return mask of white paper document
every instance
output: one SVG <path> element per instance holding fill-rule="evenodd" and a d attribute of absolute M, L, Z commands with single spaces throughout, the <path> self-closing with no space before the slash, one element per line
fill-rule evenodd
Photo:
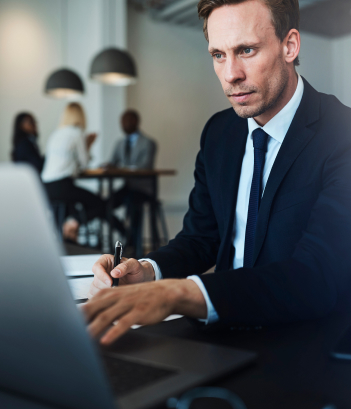
<path fill-rule="evenodd" d="M 164 319 L 163 321 L 169 321 L 181 318 L 184 316 L 182 315 L 172 314 L 174 315 L 171 315 Z M 132 329 L 137 329 L 141 327 L 143 325 L 134 325 L 133 324 Z"/>
<path fill-rule="evenodd" d="M 87 298 L 87 295 L 89 291 L 90 286 L 94 278 L 95 277 L 87 277 L 85 278 L 69 279 L 68 281 L 74 300 L 85 299 Z"/>
<path fill-rule="evenodd" d="M 89 275 L 93 276 L 92 267 L 93 265 L 98 259 L 101 255 L 99 254 L 94 254 L 92 255 L 87 255 L 65 256 L 61 256 L 61 262 L 66 275 L 67 276 L 84 276 Z"/>

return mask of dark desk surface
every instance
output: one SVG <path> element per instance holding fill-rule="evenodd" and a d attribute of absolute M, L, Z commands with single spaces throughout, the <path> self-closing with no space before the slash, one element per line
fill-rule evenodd
<path fill-rule="evenodd" d="M 255 331 L 239 330 L 213 333 L 203 333 L 194 328 L 185 318 L 176 321 L 168 322 L 139 330 L 153 333 L 157 333 L 251 350 L 258 352 L 258 359 L 256 364 L 223 379 L 213 382 L 209 386 L 218 386 L 226 388 L 238 394 L 244 401 L 248 409 L 321 409 L 325 406 L 332 403 L 339 409 L 351 409 L 351 362 L 339 361 L 330 357 L 329 352 L 335 345 L 344 329 L 351 325 L 351 314 L 343 315 L 333 314 L 325 319 Z"/>
<path fill-rule="evenodd" d="M 218 386 L 226 388 L 234 392 L 242 398 L 248 409 L 321 409 L 330 404 L 334 404 L 337 409 L 351 409 L 351 362 L 339 361 L 330 357 L 329 352 L 334 347 L 342 333 L 351 323 L 351 314 L 333 314 L 324 319 L 255 331 L 229 331 L 213 333 L 204 333 L 197 330 L 184 318 L 174 321 L 164 322 L 154 326 L 141 328 L 136 331 L 162 334 L 251 350 L 258 352 L 258 359 L 255 364 L 245 369 L 219 380 L 213 381 L 209 386 Z M 6 408 L 31 409 L 35 407 L 46 409 L 42 406 L 36 406 L 14 397 L 7 396 L 0 391 L 0 408 Z"/>

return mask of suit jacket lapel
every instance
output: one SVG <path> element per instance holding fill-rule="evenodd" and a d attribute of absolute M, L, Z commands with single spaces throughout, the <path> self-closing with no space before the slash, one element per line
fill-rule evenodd
<path fill-rule="evenodd" d="M 262 247 L 267 230 L 271 206 L 275 195 L 286 174 L 297 158 L 316 132 L 307 127 L 319 119 L 319 112 L 320 100 L 317 92 L 304 79 L 304 94 L 299 107 L 297 111 L 280 149 L 269 176 L 261 203 L 257 222 L 254 253 L 254 264 Z"/>
<path fill-rule="evenodd" d="M 226 127 L 223 158 L 220 175 L 221 175 L 221 197 L 222 209 L 224 220 L 229 221 L 226 225 L 226 229 L 223 240 L 224 246 L 222 254 L 218 259 L 217 270 L 226 269 L 232 269 L 231 247 L 233 228 L 235 210 L 243 156 L 244 156 L 248 130 L 247 120 L 235 116 L 235 119 Z"/>

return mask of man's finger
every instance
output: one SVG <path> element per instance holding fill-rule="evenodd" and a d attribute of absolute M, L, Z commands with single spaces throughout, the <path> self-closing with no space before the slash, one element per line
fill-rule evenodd
<path fill-rule="evenodd" d="M 97 277 L 95 276 L 93 281 L 90 286 L 88 296 L 88 298 L 91 298 L 101 290 L 103 289 L 110 288 L 111 288 L 112 284 L 112 278 L 111 280 L 111 284 L 107 284 L 107 280 L 106 279 L 106 283 L 102 281 Z"/>
<path fill-rule="evenodd" d="M 116 302 L 116 298 L 117 298 L 115 293 L 111 294 L 111 291 L 118 291 L 116 290 L 109 289 L 105 290 L 99 290 L 99 294 L 91 301 L 82 306 L 82 310 L 88 322 L 92 321 L 97 314 L 104 309 L 109 308 L 112 304 Z"/>
<path fill-rule="evenodd" d="M 111 288 L 112 284 L 112 278 L 111 281 L 111 285 L 107 284 L 107 279 L 106 282 L 101 281 L 98 277 L 95 276 L 93 281 L 93 285 L 98 289 L 102 289 Z"/>
<path fill-rule="evenodd" d="M 134 259 L 130 258 L 132 259 L 127 259 L 127 261 L 123 262 L 117 266 L 111 271 L 111 275 L 116 278 L 120 278 L 123 277 L 128 274 L 135 274 L 139 272 L 140 270 L 140 264 L 138 260 Z"/>
<path fill-rule="evenodd" d="M 120 318 L 114 327 L 108 330 L 100 340 L 101 343 L 106 345 L 110 344 L 125 333 L 134 325 L 138 323 L 140 316 L 139 318 L 140 313 L 138 312 L 132 311 Z"/>
<path fill-rule="evenodd" d="M 132 306 L 126 305 L 119 306 L 121 305 L 115 303 L 115 304 L 108 308 L 98 314 L 88 328 L 91 335 L 95 337 L 100 334 L 115 321 L 119 319 L 124 315 L 128 313 Z"/>
<path fill-rule="evenodd" d="M 95 282 L 95 279 L 90 286 L 89 290 L 89 294 L 88 292 L 87 296 L 89 299 L 96 295 L 102 288 L 99 288 Z M 108 288 L 105 284 L 105 287 L 103 288 Z M 100 283 L 104 284 L 100 281 L 99 283 Z"/>
<path fill-rule="evenodd" d="M 111 255 L 105 254 L 100 257 L 94 265 L 93 264 L 92 270 L 95 276 L 103 282 L 110 287 L 111 285 L 112 287 L 112 279 L 109 274 L 112 269 L 113 269 L 114 257 Z"/>

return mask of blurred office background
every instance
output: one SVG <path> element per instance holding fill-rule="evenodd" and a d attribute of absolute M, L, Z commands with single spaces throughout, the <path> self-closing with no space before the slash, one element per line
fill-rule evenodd
<path fill-rule="evenodd" d="M 48 137 L 57 126 L 60 115 L 67 101 L 50 98 L 44 95 L 44 83 L 50 73 L 61 67 L 67 67 L 77 72 L 84 81 L 86 92 L 79 100 L 87 111 L 88 131 L 98 132 L 99 136 L 92 150 L 91 168 L 109 160 L 116 141 L 123 136 L 119 123 L 120 114 L 127 108 L 134 108 L 140 112 L 142 120 L 141 129 L 157 141 L 159 147 L 156 162 L 156 168 L 177 169 L 177 177 L 160 178 L 160 197 L 163 202 L 171 237 L 180 229 L 183 216 L 187 208 L 187 199 L 193 184 L 193 171 L 201 132 L 206 122 L 212 114 L 229 106 L 213 70 L 212 63 L 196 12 L 196 0 L 0 0 L 0 162 L 10 161 L 11 137 L 14 116 L 21 111 L 30 111 L 38 120 L 40 149 L 44 152 Z M 351 0 L 300 0 L 301 14 L 302 49 L 300 55 L 301 65 L 298 70 L 318 91 L 335 94 L 343 103 L 351 106 Z M 109 45 L 128 50 L 136 62 L 138 73 L 137 84 L 126 87 L 112 87 L 93 82 L 89 77 L 89 67 L 94 56 Z"/>

